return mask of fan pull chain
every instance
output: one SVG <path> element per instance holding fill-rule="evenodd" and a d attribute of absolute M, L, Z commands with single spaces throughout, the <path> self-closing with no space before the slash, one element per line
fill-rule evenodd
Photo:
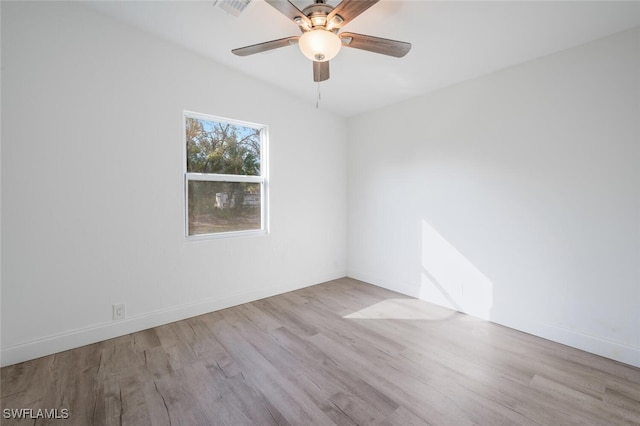
<path fill-rule="evenodd" d="M 316 109 L 319 109 L 319 104 L 321 99 L 320 82 L 318 82 L 317 85 L 317 94 Z"/>

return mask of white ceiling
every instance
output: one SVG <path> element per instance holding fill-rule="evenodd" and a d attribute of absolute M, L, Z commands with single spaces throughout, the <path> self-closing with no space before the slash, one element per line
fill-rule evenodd
<path fill-rule="evenodd" d="M 406 1 L 382 0 L 347 25 L 343 30 L 410 42 L 413 48 L 405 58 L 394 58 L 345 47 L 331 63 L 331 78 L 320 85 L 322 96 L 320 108 L 345 116 L 351 116 L 562 50 L 633 27 L 640 26 L 640 1 L 586 1 Z M 86 2 L 88 7 L 207 56 L 218 62 L 278 87 L 311 104 L 316 102 L 317 84 L 312 81 L 312 64 L 299 51 L 296 45 L 246 57 L 238 57 L 229 52 L 234 48 L 299 34 L 297 26 L 262 0 L 253 0 L 238 18 L 215 6 L 212 1 L 138 1 Z M 312 2 L 293 0 L 300 9 Z M 338 1 L 328 1 L 335 6 Z"/>

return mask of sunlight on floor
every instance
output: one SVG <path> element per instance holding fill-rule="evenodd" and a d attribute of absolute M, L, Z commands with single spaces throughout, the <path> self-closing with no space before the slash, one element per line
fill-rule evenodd
<path fill-rule="evenodd" d="M 346 319 L 387 319 L 410 320 L 419 320 L 440 321 L 445 320 L 457 315 L 458 313 L 450 309 L 438 306 L 417 299 L 401 298 L 396 299 L 387 299 L 342 317 Z"/>

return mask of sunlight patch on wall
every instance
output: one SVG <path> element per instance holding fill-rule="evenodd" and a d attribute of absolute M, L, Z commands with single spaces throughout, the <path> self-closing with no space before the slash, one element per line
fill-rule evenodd
<path fill-rule="evenodd" d="M 427 301 L 484 319 L 489 319 L 493 302 L 493 283 L 450 243 L 427 222 L 423 219 L 421 229 L 421 264 L 422 268 L 419 298 Z"/>

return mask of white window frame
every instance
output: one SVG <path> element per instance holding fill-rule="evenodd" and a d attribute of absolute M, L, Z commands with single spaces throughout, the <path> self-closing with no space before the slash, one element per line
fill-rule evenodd
<path fill-rule="evenodd" d="M 269 233 L 268 172 L 268 126 L 265 125 L 184 110 L 182 115 L 183 129 L 182 148 L 183 158 L 184 192 L 184 232 L 186 240 L 202 240 L 265 235 Z M 241 175 L 194 173 L 187 171 L 186 118 L 190 118 L 231 124 L 255 129 L 260 131 L 260 175 Z M 212 233 L 208 234 L 189 235 L 189 194 L 188 189 L 190 181 L 238 182 L 243 183 L 260 183 L 261 209 L 261 229 Z"/>

